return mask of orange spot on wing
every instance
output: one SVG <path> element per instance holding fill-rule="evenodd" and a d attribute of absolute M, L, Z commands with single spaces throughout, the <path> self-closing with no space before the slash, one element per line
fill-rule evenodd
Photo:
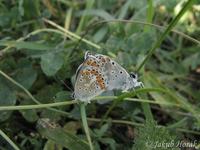
<path fill-rule="evenodd" d="M 97 65 L 95 61 L 94 60 L 91 64 L 91 66 L 96 67 L 97 67 Z"/>
<path fill-rule="evenodd" d="M 88 75 L 91 73 L 89 71 L 85 71 L 85 74 Z"/>
<path fill-rule="evenodd" d="M 96 72 L 97 71 L 93 70 L 92 69 L 91 74 L 94 74 L 94 76 Z"/>
<path fill-rule="evenodd" d="M 103 80 L 101 75 L 100 74 L 96 76 L 96 78 L 97 82 L 101 89 L 105 89 L 105 84 Z"/>

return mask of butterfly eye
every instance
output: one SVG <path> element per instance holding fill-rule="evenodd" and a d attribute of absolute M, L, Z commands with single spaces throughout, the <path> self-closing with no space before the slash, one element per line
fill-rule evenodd
<path fill-rule="evenodd" d="M 137 77 L 137 75 L 133 73 L 130 73 L 130 77 L 134 79 L 138 78 Z"/>

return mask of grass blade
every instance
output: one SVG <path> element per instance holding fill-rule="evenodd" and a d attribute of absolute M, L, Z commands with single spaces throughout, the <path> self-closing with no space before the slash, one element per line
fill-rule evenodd
<path fill-rule="evenodd" d="M 12 146 L 14 150 L 20 150 L 18 147 L 7 135 L 0 129 L 0 135 Z"/>
<path fill-rule="evenodd" d="M 147 21 L 148 23 L 152 23 L 153 18 L 154 14 L 153 1 L 152 0 L 148 0 L 148 4 L 147 15 Z M 145 26 L 144 31 L 145 31 L 149 30 L 149 26 Z"/>
<path fill-rule="evenodd" d="M 184 14 L 190 7 L 194 2 L 196 0 L 188 0 L 188 1 L 181 10 L 178 14 L 171 22 L 167 28 L 156 43 L 155 44 L 150 50 L 148 54 L 141 64 L 139 66 L 137 69 L 137 72 L 139 72 L 142 67 L 143 67 L 146 62 L 152 55 L 155 50 L 159 47 L 166 36 L 178 22 L 180 19 Z"/>
<path fill-rule="evenodd" d="M 85 25 L 85 24 L 87 21 L 88 20 L 87 11 L 92 8 L 93 4 L 94 4 L 94 0 L 86 0 L 86 9 L 84 10 L 86 10 L 82 17 L 81 18 L 80 22 L 79 23 L 78 27 L 76 31 L 77 34 L 80 34 L 81 31 Z"/>
<path fill-rule="evenodd" d="M 73 40 L 74 39 L 80 40 L 93 47 L 97 49 L 98 49 L 102 48 L 98 45 L 94 43 L 83 38 L 82 38 L 76 34 L 73 33 L 68 30 L 66 30 L 66 29 L 51 21 L 46 19 L 43 19 L 44 21 L 60 30 L 65 33 L 66 33 L 66 36 L 67 34 L 69 38 Z"/>
<path fill-rule="evenodd" d="M 21 89 L 29 96 L 32 101 L 33 99 L 33 103 L 34 102 L 37 104 L 41 104 L 38 100 L 34 98 L 34 97 L 24 86 L 17 82 L 2 71 L 0 69 L 0 74 L 3 76 L 11 82 Z M 66 112 L 52 108 L 48 108 L 48 106 L 47 109 L 49 109 L 49 110 L 61 113 L 65 114 Z"/>

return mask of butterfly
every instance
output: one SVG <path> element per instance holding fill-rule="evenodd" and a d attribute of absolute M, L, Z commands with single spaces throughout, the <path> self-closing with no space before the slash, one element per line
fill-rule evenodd
<path fill-rule="evenodd" d="M 105 55 L 99 54 L 91 54 L 90 52 L 86 52 L 84 57 L 84 61 L 78 68 L 76 72 L 75 82 L 74 93 L 74 98 L 78 100 L 90 103 L 90 100 L 106 91 L 115 90 L 121 90 L 124 92 L 139 86 L 142 88 L 143 84 L 142 82 L 138 82 L 138 78 L 136 74 L 132 73 L 129 74 L 126 70 L 115 61 L 113 60 L 109 57 Z"/>

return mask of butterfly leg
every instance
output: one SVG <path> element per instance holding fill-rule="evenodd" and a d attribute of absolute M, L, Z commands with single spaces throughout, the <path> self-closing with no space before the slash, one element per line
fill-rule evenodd
<path fill-rule="evenodd" d="M 121 92 L 123 93 L 127 93 L 129 91 L 126 89 Z"/>
<path fill-rule="evenodd" d="M 88 99 L 84 102 L 87 104 L 89 104 L 91 102 L 90 99 Z"/>
<path fill-rule="evenodd" d="M 145 85 L 141 82 L 136 82 L 134 87 L 139 87 L 143 88 L 144 86 Z"/>

